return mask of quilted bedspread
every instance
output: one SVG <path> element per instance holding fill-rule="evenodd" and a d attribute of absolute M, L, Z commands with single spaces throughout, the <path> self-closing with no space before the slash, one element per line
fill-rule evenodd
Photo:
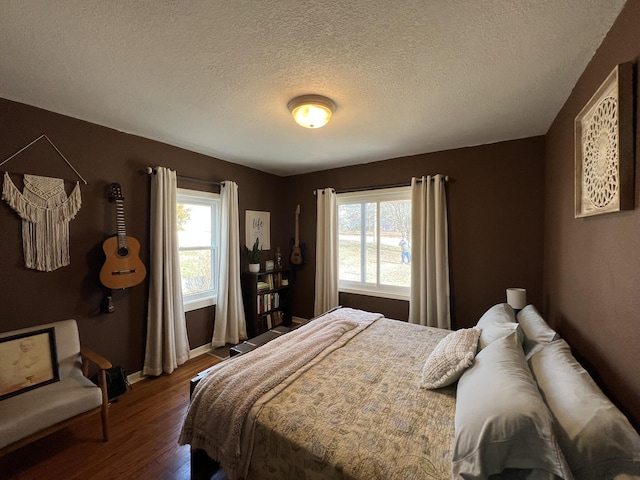
<path fill-rule="evenodd" d="M 420 389 L 419 384 L 422 367 L 429 354 L 448 331 L 382 318 L 374 322 L 342 347 L 311 362 L 304 371 L 294 375 L 258 401 L 251 410 L 250 416 L 254 423 L 253 450 L 248 446 L 250 453 L 249 480 L 261 480 L 290 478 L 299 480 L 324 479 L 451 479 L 452 442 L 454 435 L 455 386 L 434 390 Z"/>
<path fill-rule="evenodd" d="M 231 478 L 245 477 L 246 473 L 253 430 L 252 418 L 248 414 L 254 403 L 295 373 L 303 370 L 309 363 L 326 355 L 331 351 L 343 345 L 377 319 L 382 318 L 380 314 L 345 308 L 328 314 L 289 334 L 273 340 L 268 348 L 261 348 L 244 355 L 219 364 L 202 379 L 194 391 L 178 443 L 190 444 L 192 448 L 203 449 L 220 463 Z"/>

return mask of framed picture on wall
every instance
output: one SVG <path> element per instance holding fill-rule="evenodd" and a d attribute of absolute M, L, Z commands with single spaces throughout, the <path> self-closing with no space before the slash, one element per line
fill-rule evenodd
<path fill-rule="evenodd" d="M 270 212 L 260 211 L 254 211 L 246 210 L 245 226 L 246 238 L 246 245 L 250 250 L 258 237 L 259 240 L 259 245 L 262 250 L 270 250 Z"/>
<path fill-rule="evenodd" d="M 634 195 L 633 108 L 632 63 L 625 63 L 616 66 L 575 119 L 575 218 L 633 209 Z"/>
<path fill-rule="evenodd" d="M 59 375 L 55 342 L 55 331 L 53 327 L 45 329 L 24 333 L 3 338 L 0 338 L 0 400 L 23 393 L 59 380 Z"/>

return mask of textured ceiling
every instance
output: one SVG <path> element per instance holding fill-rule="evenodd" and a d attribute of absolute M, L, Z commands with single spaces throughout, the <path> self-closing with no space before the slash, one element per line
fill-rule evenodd
<path fill-rule="evenodd" d="M 233 0 L 229 1 L 187 0 L 67 0 L 45 1 L 0 0 L 0 96 L 269 172 L 288 175 L 402 156 L 544 134 L 623 6 L 625 0 L 330 0 Z M 327 95 L 338 105 L 331 122 L 324 128 L 308 131 L 293 122 L 286 103 L 295 96 L 308 93 Z"/>

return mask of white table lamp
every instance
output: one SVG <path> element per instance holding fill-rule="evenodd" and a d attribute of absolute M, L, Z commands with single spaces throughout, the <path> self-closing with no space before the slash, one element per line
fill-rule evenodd
<path fill-rule="evenodd" d="M 520 310 L 524 308 L 527 304 L 526 289 L 522 288 L 506 288 L 507 303 L 515 310 Z"/>

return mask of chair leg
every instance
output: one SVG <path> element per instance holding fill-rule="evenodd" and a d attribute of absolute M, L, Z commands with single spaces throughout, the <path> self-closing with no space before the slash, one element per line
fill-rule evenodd
<path fill-rule="evenodd" d="M 106 375 L 104 370 L 100 370 L 100 385 L 102 392 L 102 397 L 101 416 L 103 437 L 103 441 L 107 442 L 109 438 L 108 433 L 108 413 L 109 405 L 107 389 L 106 384 Z"/>
<path fill-rule="evenodd" d="M 101 413 L 102 428 L 103 436 L 103 441 L 106 442 L 109 440 L 108 427 L 108 404 L 102 406 Z"/>

